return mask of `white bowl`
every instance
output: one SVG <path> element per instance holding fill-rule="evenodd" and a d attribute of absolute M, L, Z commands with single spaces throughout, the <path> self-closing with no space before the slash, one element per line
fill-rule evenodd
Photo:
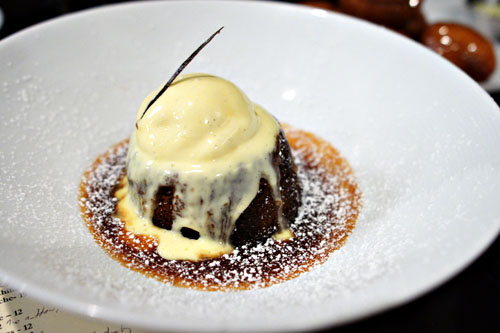
<path fill-rule="evenodd" d="M 0 275 L 6 283 L 40 299 L 80 314 L 157 330 L 294 330 L 339 324 L 404 303 L 444 282 L 471 262 L 494 240 L 500 227 L 500 115 L 498 107 L 482 88 L 445 60 L 421 46 L 392 32 L 351 18 L 317 9 L 273 3 L 271 2 L 149 2 L 106 7 L 71 15 L 30 28 L 0 42 L 0 131 L 0 183 L 2 228 L 0 234 Z M 335 252 L 325 264 L 293 280 L 269 288 L 242 292 L 204 292 L 172 287 L 129 270 L 107 256 L 94 241 L 80 217 L 76 199 L 81 174 L 100 153 L 132 132 L 136 112 L 143 98 L 169 78 L 175 69 L 201 42 L 223 24 L 225 28 L 184 72 L 208 72 L 230 79 L 284 122 L 316 133 L 337 146 L 353 165 L 363 193 L 364 206 L 355 230 L 341 249 Z"/>

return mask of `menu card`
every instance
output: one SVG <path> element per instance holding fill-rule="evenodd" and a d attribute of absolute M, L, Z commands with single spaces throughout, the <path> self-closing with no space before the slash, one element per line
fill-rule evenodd
<path fill-rule="evenodd" d="M 68 313 L 57 307 L 42 304 L 32 299 L 24 293 L 19 292 L 9 287 L 0 285 L 0 333 L 59 333 L 70 332 L 81 333 L 142 333 L 144 332 L 126 325 L 114 324 L 108 324 L 91 319 Z"/>

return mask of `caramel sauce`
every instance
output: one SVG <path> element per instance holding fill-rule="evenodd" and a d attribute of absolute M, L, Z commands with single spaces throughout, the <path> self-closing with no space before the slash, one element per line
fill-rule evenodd
<path fill-rule="evenodd" d="M 174 286 L 213 291 L 220 290 L 243 290 L 258 287 L 266 287 L 294 278 L 320 264 L 326 261 L 331 253 L 342 246 L 354 227 L 361 207 L 361 194 L 348 162 L 340 156 L 339 152 L 327 142 L 306 131 L 292 129 L 284 125 L 285 132 L 291 148 L 296 153 L 299 170 L 299 177 L 304 185 L 303 206 L 297 219 L 291 226 L 294 237 L 287 240 L 278 240 L 270 239 L 265 243 L 252 248 L 244 246 L 236 248 L 233 253 L 196 262 L 164 259 L 156 251 L 157 241 L 153 236 L 135 235 L 125 229 L 125 224 L 116 215 L 116 199 L 113 194 L 119 187 L 124 171 L 128 140 L 118 143 L 96 159 L 92 166 L 84 173 L 80 186 L 79 200 L 82 216 L 98 244 L 112 257 L 130 269 Z"/>

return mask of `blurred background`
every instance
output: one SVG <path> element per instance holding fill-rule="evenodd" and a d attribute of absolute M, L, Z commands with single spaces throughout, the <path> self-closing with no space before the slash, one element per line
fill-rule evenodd
<path fill-rule="evenodd" d="M 500 0 L 311 0 L 307 1 L 286 1 L 347 14 L 379 24 L 404 35 L 428 47 L 457 65 L 483 86 L 496 102 L 500 103 L 500 67 L 499 60 L 500 51 Z M 444 285 L 411 303 L 379 315 L 335 329 L 336 332 L 356 332 L 360 330 L 374 332 L 477 332 L 500 332 L 500 288 L 499 241 L 497 240 L 481 257 L 463 272 Z M 93 7 L 127 1 L 105 0 L 0 0 L 0 40 L 34 24 L 69 13 Z"/>
<path fill-rule="evenodd" d="M 500 52 L 500 0 L 311 0 L 295 1 L 283 1 L 292 2 L 347 14 L 379 24 L 398 32 L 423 44 L 450 60 L 466 72 L 489 92 L 495 100 L 500 101 L 500 71 L 496 67 L 497 56 Z M 93 7 L 127 1 L 107 0 L 0 0 L 0 40 L 28 26 L 65 14 Z"/>

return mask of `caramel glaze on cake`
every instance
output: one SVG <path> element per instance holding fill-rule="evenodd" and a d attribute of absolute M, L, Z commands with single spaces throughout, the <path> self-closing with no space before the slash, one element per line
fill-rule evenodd
<path fill-rule="evenodd" d="M 308 132 L 284 127 L 286 136 L 280 132 L 274 156 L 274 165 L 279 165 L 281 177 L 280 185 L 283 196 L 291 199 L 282 205 L 283 213 L 289 219 L 296 216 L 290 227 L 293 237 L 285 240 L 274 238 L 276 209 L 267 203 L 274 201 L 266 181 L 261 179 L 258 194 L 237 221 L 231 240 L 235 247 L 234 252 L 198 261 L 165 259 L 157 253 L 158 240 L 153 236 L 134 234 L 126 229 L 126 215 L 117 208 L 124 185 L 128 140 L 119 143 L 98 158 L 84 175 L 80 188 L 80 204 L 82 215 L 97 242 L 107 253 L 127 267 L 164 282 L 178 286 L 206 290 L 238 290 L 269 286 L 295 277 L 324 262 L 333 251 L 341 246 L 354 227 L 361 205 L 361 195 L 349 165 L 330 144 Z M 159 191 L 157 198 L 160 207 L 174 196 L 173 188 L 165 187 Z M 169 211 L 160 208 L 158 219 L 168 222 Z M 295 184 L 302 184 L 302 192 Z M 300 197 L 303 204 L 296 205 Z M 290 144 L 291 152 L 286 142 L 286 137 Z"/>

